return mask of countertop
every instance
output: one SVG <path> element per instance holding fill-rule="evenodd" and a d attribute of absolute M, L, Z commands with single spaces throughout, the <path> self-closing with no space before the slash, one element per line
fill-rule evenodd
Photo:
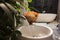
<path fill-rule="evenodd" d="M 55 40 L 60 40 L 60 31 L 57 26 L 59 23 L 56 21 L 54 21 L 48 24 L 48 25 L 51 29 L 52 27 L 53 33 L 54 31 L 53 38 Z"/>

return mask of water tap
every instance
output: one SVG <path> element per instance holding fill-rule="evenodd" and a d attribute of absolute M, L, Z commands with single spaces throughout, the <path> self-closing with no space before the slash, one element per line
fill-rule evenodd
<path fill-rule="evenodd" d="M 22 15 L 21 14 L 20 21 L 20 26 L 28 26 L 29 24 L 26 18 Z"/>
<path fill-rule="evenodd" d="M 57 26 L 60 31 L 60 22 Z"/>

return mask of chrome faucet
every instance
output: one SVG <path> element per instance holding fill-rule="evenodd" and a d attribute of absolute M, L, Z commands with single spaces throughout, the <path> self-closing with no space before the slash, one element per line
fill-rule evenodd
<path fill-rule="evenodd" d="M 58 20 L 58 24 L 57 27 L 60 31 L 60 20 Z"/>
<path fill-rule="evenodd" d="M 26 10 L 24 6 L 20 6 L 20 26 L 28 26 L 29 24 L 29 23 L 25 17 L 24 18 L 23 13 L 27 12 L 29 10 Z M 26 0 L 22 1 L 27 5 L 28 5 L 28 1 Z"/>
<path fill-rule="evenodd" d="M 23 26 L 28 26 L 29 24 L 26 18 L 22 15 L 20 17 L 20 27 Z"/>
<path fill-rule="evenodd" d="M 60 22 L 57 26 L 60 31 Z"/>

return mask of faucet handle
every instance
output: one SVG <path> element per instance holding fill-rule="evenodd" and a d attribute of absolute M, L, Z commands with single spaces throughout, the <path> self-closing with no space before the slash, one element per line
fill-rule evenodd
<path fill-rule="evenodd" d="M 60 31 L 60 22 L 57 26 Z"/>

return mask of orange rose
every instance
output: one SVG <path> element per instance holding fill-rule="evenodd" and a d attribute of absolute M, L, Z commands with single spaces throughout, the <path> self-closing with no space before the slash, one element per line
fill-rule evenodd
<path fill-rule="evenodd" d="M 27 12 L 23 14 L 27 19 L 30 24 L 32 24 L 36 19 L 38 15 L 38 13 L 33 11 L 28 11 L 30 12 Z"/>

